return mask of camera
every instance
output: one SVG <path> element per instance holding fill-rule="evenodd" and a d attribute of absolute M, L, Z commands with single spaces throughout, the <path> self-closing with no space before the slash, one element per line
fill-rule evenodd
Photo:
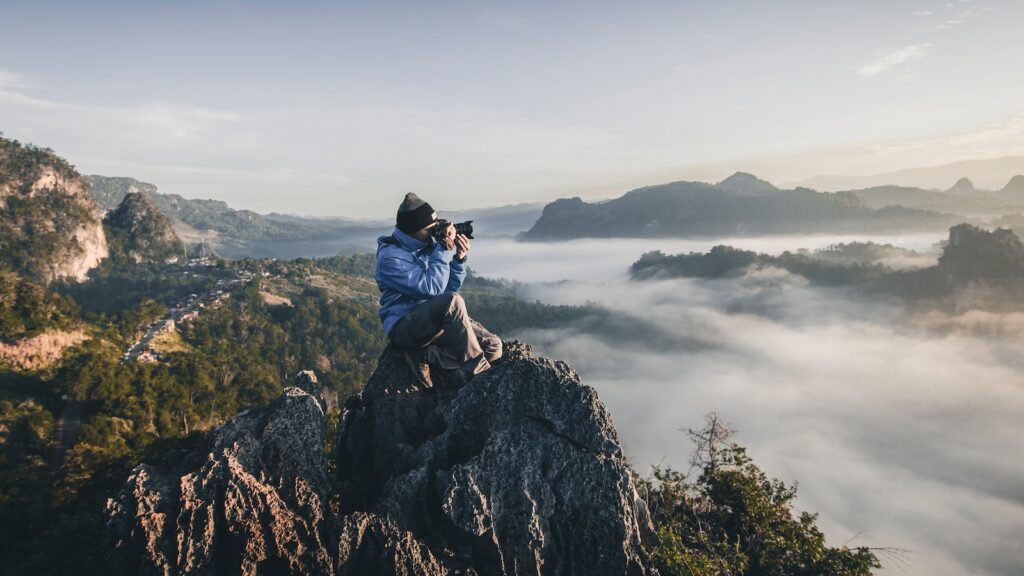
<path fill-rule="evenodd" d="M 459 223 L 453 223 L 456 233 L 464 236 L 469 239 L 473 239 L 473 220 Z M 437 226 L 431 229 L 431 233 L 436 240 L 440 241 L 443 236 L 445 227 L 451 222 L 443 219 L 439 219 L 437 222 Z"/>

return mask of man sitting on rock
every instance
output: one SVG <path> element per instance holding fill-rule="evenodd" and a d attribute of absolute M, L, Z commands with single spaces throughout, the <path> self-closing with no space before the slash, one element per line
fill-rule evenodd
<path fill-rule="evenodd" d="M 432 388 L 429 363 L 447 369 L 460 369 L 469 379 L 486 370 L 502 356 L 502 340 L 470 318 L 464 300 L 458 292 L 466 275 L 464 266 L 470 246 L 469 238 L 456 232 L 453 224 L 447 223 L 442 231 L 433 232 L 440 225 L 431 205 L 409 192 L 398 209 L 396 227 L 391 235 L 378 238 L 375 279 L 380 290 L 380 316 L 391 345 L 404 352 L 421 388 Z"/>

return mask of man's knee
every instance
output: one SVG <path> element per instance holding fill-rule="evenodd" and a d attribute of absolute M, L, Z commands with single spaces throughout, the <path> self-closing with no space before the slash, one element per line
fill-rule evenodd
<path fill-rule="evenodd" d="M 442 295 L 438 298 L 443 298 L 442 302 L 443 302 L 450 316 L 460 312 L 464 313 L 466 310 L 466 304 L 464 299 L 460 293 L 450 292 Z"/>
<path fill-rule="evenodd" d="M 503 344 L 501 338 L 494 336 L 488 339 L 487 346 L 488 350 L 486 356 L 489 362 L 495 362 L 503 356 Z"/>

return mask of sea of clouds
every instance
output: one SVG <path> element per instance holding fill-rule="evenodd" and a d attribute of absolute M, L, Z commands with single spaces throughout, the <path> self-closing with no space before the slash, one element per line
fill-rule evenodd
<path fill-rule="evenodd" d="M 470 264 L 479 275 L 517 280 L 523 297 L 558 304 L 595 303 L 656 329 L 660 342 L 639 342 L 627 333 L 621 339 L 574 329 L 534 330 L 513 335 L 530 342 L 540 354 L 565 359 L 596 389 L 611 412 L 633 466 L 644 475 L 655 464 L 686 471 L 692 447 L 682 429 L 701 426 L 705 413 L 718 410 L 736 431 L 736 440 L 770 476 L 799 484 L 798 508 L 820 513 L 819 523 L 830 543 L 908 549 L 907 561 L 882 553 L 886 573 L 922 575 L 1019 574 L 1024 555 L 1024 314 L 910 312 L 898 301 L 868 300 L 845 290 L 809 286 L 803 279 L 779 270 L 761 270 L 736 279 L 628 281 L 627 266 L 646 251 L 659 249 L 667 253 L 703 251 L 718 243 L 771 253 L 867 239 L 933 253 L 940 236 L 919 235 L 903 237 L 783 237 L 706 240 L 583 240 L 552 244 L 477 241 Z"/>

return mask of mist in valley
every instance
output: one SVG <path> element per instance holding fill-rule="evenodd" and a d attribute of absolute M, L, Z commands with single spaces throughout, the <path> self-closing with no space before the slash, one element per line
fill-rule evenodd
<path fill-rule="evenodd" d="M 547 245 L 482 240 L 475 242 L 470 265 L 481 276 L 512 279 L 521 298 L 555 304 L 596 304 L 611 311 L 622 334 L 594 333 L 592 325 L 504 334 L 530 342 L 539 354 L 568 360 L 609 407 L 634 468 L 646 475 L 654 464 L 687 471 L 691 446 L 681 429 L 700 426 L 704 413 L 718 410 L 737 432 L 736 440 L 770 476 L 799 484 L 799 508 L 820 513 L 819 523 L 831 543 L 908 549 L 909 564 L 881 554 L 888 574 L 1016 574 L 1024 561 L 1024 446 L 1020 436 L 1024 396 L 1024 313 L 913 311 L 898 300 L 809 285 L 802 277 L 768 267 L 726 280 L 675 279 L 638 282 L 626 279 L 629 265 L 645 252 L 657 249 L 669 253 L 705 251 L 717 243 L 773 254 L 866 239 L 921 251 L 921 263 L 937 257 L 940 234 L 899 237 L 801 236 L 704 240 L 580 240 Z"/>

